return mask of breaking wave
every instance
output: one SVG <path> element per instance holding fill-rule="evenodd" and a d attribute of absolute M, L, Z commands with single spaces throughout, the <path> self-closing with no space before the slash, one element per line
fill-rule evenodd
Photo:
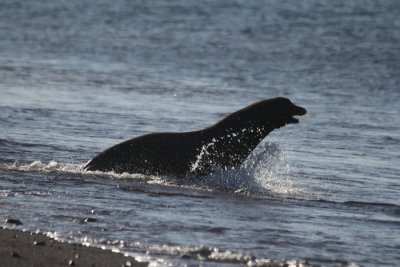
<path fill-rule="evenodd" d="M 289 266 L 298 267 L 296 266 L 310 267 L 317 266 L 305 260 L 291 259 L 272 259 L 253 256 L 245 253 L 235 252 L 210 246 L 183 246 L 164 244 L 150 244 L 142 242 L 128 242 L 124 240 L 109 240 L 102 238 L 98 239 L 86 237 L 77 237 L 56 232 L 42 232 L 37 229 L 36 233 L 41 233 L 49 237 L 62 242 L 78 243 L 87 246 L 99 247 L 103 249 L 111 250 L 117 253 L 122 253 L 127 256 L 131 256 L 141 262 L 149 262 L 149 266 L 155 266 L 159 267 L 170 266 L 187 266 L 187 261 L 191 261 L 194 266 L 201 266 L 206 263 L 211 266 L 217 266 L 227 264 L 237 264 L 245 266 L 270 267 Z M 198 262 L 198 264 L 193 263 Z"/>

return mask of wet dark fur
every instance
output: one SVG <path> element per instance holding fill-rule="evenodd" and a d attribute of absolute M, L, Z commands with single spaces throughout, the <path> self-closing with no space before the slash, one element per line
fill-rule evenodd
<path fill-rule="evenodd" d="M 306 114 L 306 109 L 295 105 L 287 98 L 278 97 L 257 102 L 231 114 L 215 124 L 207 128 L 198 131 L 177 133 L 154 133 L 141 136 L 131 139 L 111 147 L 97 155 L 84 166 L 84 170 L 97 171 L 113 171 L 117 173 L 125 172 L 152 175 L 165 175 L 184 176 L 190 173 L 206 175 L 215 167 L 239 166 L 263 139 L 273 130 L 289 124 L 299 122 L 293 116 Z"/>

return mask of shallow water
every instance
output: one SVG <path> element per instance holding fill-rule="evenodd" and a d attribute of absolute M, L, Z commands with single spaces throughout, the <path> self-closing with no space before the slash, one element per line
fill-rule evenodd
<path fill-rule="evenodd" d="M 0 18 L 0 219 L 17 218 L 23 222 L 22 229 L 42 231 L 63 240 L 116 248 L 158 265 L 231 266 L 239 265 L 262 266 L 271 260 L 287 259 L 276 263 L 333 266 L 394 266 L 399 264 L 400 234 L 400 184 L 399 180 L 400 136 L 399 100 L 400 96 L 400 5 L 398 1 L 271 1 L 264 3 L 253 1 L 101 1 L 91 4 L 74 1 L 1 1 Z M 97 153 L 121 141 L 150 132 L 195 130 L 208 126 L 230 113 L 255 101 L 277 95 L 285 96 L 309 111 L 298 125 L 291 125 L 272 132 L 243 166 L 235 170 L 219 170 L 203 179 L 145 176 L 81 171 L 83 164 Z"/>

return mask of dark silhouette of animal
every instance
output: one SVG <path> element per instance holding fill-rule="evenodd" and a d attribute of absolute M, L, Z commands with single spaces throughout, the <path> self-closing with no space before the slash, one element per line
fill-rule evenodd
<path fill-rule="evenodd" d="M 239 166 L 265 137 L 273 130 L 289 124 L 294 124 L 300 121 L 293 116 L 307 114 L 305 109 L 295 105 L 287 98 L 279 97 L 260 101 L 252 104 L 229 115 L 220 121 L 211 126 L 201 130 L 188 132 L 154 133 L 137 137 L 123 142 L 107 149 L 93 158 L 84 166 L 84 170 L 93 171 L 112 171 L 118 173 L 124 172 L 151 175 L 169 175 L 182 177 L 188 174 L 203 175 L 209 174 L 214 168 Z"/>

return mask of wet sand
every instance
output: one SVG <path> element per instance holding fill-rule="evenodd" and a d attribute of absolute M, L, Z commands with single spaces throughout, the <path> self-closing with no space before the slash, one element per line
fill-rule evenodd
<path fill-rule="evenodd" d="M 87 266 L 91 267 L 128 266 L 148 266 L 148 263 L 139 263 L 132 257 L 127 257 L 120 253 L 115 253 L 109 250 L 105 250 L 98 248 L 82 246 L 83 245 L 65 243 L 54 240 L 44 235 L 17 230 L 0 228 L 0 265 L 10 267 L 17 266 L 22 267 L 27 266 L 31 267 L 50 266 Z"/>

